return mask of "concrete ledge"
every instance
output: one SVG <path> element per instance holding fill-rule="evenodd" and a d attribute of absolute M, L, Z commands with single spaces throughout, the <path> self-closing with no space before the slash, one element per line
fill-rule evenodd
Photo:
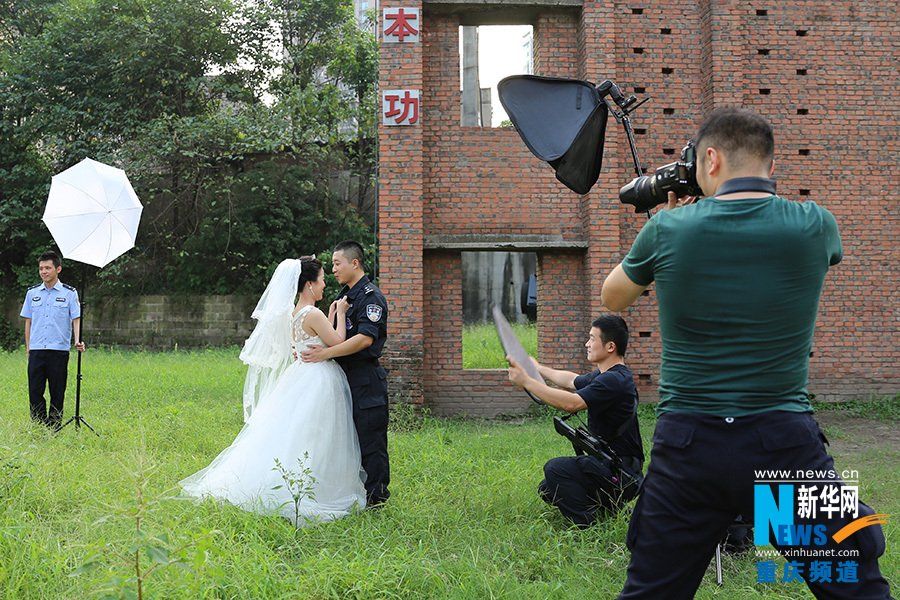
<path fill-rule="evenodd" d="M 467 5 L 475 7 L 493 7 L 507 9 L 521 7 L 555 7 L 559 6 L 568 7 L 582 7 L 584 3 L 583 0 L 426 0 L 423 4 L 426 8 L 441 5 Z"/>
<path fill-rule="evenodd" d="M 534 24 L 539 14 L 558 9 L 569 10 L 580 10 L 583 6 L 583 0 L 493 0 L 489 1 L 477 0 L 439 0 L 424 2 L 424 10 L 436 14 L 458 14 L 460 19 L 460 25 L 468 26 L 491 25 L 521 25 Z"/>
<path fill-rule="evenodd" d="M 585 249 L 589 246 L 587 240 L 567 240 L 559 236 L 535 235 L 474 235 L 426 235 L 424 241 L 424 249 L 429 250 L 492 251 L 496 250 L 519 251 L 533 251 L 563 249 Z"/>

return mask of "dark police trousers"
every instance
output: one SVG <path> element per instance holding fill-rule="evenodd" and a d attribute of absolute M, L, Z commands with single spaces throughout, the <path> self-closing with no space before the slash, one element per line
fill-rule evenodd
<path fill-rule="evenodd" d="M 544 466 L 545 479 L 539 484 L 538 491 L 540 496 L 547 503 L 557 507 L 564 516 L 580 527 L 589 527 L 597 519 L 619 510 L 623 504 L 635 497 L 639 486 L 639 476 L 633 477 L 614 468 L 609 463 L 593 456 L 582 455 L 550 459 Z M 641 464 L 637 459 L 626 457 L 623 461 L 630 472 L 640 474 Z"/>
<path fill-rule="evenodd" d="M 44 350 L 30 350 L 28 356 L 28 379 L 31 419 L 56 428 L 60 427 L 63 411 L 63 406 L 67 380 L 67 369 L 69 357 L 69 351 L 42 349 Z M 50 402 L 49 413 L 44 395 L 45 389 L 49 385 Z"/>
<path fill-rule="evenodd" d="M 362 467 L 367 475 L 365 486 L 368 506 L 377 505 L 387 501 L 390 494 L 388 490 L 390 479 L 387 432 L 389 415 L 385 370 L 374 361 L 369 363 L 357 363 L 345 370 L 353 399 L 353 417 L 359 441 Z"/>
<path fill-rule="evenodd" d="M 755 470 L 834 470 L 834 464 L 825 447 L 826 440 L 811 414 L 776 411 L 732 419 L 685 413 L 664 413 L 658 418 L 649 468 L 628 529 L 627 545 L 632 554 L 621 599 L 692 599 L 714 554 L 715 547 L 738 513 L 753 519 Z M 826 523 L 827 539 L 825 546 L 810 546 L 815 549 L 857 550 L 857 583 L 837 582 L 836 563 L 849 558 L 836 557 L 814 558 L 791 555 L 790 547 L 774 546 L 789 553 L 786 559 L 800 563 L 798 570 L 815 597 L 863 600 L 882 600 L 890 597 L 887 581 L 880 574 L 877 559 L 885 551 L 885 538 L 880 525 L 865 527 L 838 544 L 830 536 L 855 518 L 851 516 L 826 520 L 821 513 L 812 523 Z M 810 582 L 810 561 L 832 561 L 831 583 L 820 581 Z M 799 583 L 785 583 L 780 568 L 776 582 L 766 584 L 774 592 Z M 875 512 L 859 501 L 859 517 Z M 837 475 L 813 478 L 842 482 Z M 809 483 L 822 490 L 823 483 Z M 779 498 L 777 489 L 772 488 L 775 500 Z M 795 487 L 794 515 L 797 508 Z M 761 556 L 758 561 L 773 560 Z"/>

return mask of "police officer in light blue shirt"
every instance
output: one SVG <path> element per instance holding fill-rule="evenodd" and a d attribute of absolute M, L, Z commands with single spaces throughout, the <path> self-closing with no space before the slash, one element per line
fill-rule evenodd
<path fill-rule="evenodd" d="M 28 363 L 29 398 L 32 419 L 58 431 L 61 424 L 65 391 L 67 380 L 67 369 L 73 334 L 77 351 L 84 351 L 85 345 L 80 340 L 80 324 L 81 310 L 76 289 L 59 281 L 61 261 L 56 253 L 49 251 L 39 256 L 39 271 L 42 283 L 27 290 L 20 316 L 25 319 L 25 341 Z M 50 407 L 48 412 L 44 391 L 49 384 Z"/>

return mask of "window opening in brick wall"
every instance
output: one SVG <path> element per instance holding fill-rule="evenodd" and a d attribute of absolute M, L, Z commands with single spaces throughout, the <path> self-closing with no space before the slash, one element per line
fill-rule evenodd
<path fill-rule="evenodd" d="M 492 308 L 495 303 L 499 306 L 525 349 L 533 356 L 537 357 L 537 256 L 534 252 L 461 252 L 462 274 L 462 309 L 463 313 L 462 362 L 464 369 L 501 369 L 507 366 L 505 355 L 492 319 Z"/>
<path fill-rule="evenodd" d="M 463 26 L 459 28 L 460 76 L 461 104 L 461 125 L 480 127 L 513 127 L 499 100 L 496 84 L 506 76 L 533 73 L 533 27 L 529 25 L 504 26 Z"/>

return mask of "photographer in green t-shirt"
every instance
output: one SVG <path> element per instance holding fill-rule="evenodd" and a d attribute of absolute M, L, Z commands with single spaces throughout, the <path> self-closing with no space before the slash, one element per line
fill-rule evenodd
<path fill-rule="evenodd" d="M 833 459 L 825 451 L 825 438 L 813 418 L 806 387 L 818 303 L 827 270 L 842 259 L 841 241 L 833 214 L 813 202 L 796 203 L 774 194 L 774 134 L 767 120 L 744 109 L 722 108 L 710 114 L 696 133 L 697 181 L 707 197 L 701 199 L 669 197 L 668 205 L 645 224 L 624 260 L 608 275 L 600 294 L 607 309 L 622 310 L 634 303 L 651 283 L 655 282 L 662 347 L 658 416 L 648 473 L 632 518 L 627 541 L 632 554 L 622 598 L 693 598 L 717 544 L 736 515 L 754 515 L 754 469 L 834 469 Z M 859 549 L 857 582 L 847 582 L 807 576 L 812 558 L 792 556 L 811 591 L 820 598 L 889 598 L 888 584 L 879 572 L 877 558 L 883 553 L 885 541 L 880 525 L 859 530 L 839 547 Z M 827 525 L 829 547 L 836 546 L 830 536 L 851 519 L 837 517 L 811 521 Z M 859 516 L 874 512 L 860 501 Z"/>

